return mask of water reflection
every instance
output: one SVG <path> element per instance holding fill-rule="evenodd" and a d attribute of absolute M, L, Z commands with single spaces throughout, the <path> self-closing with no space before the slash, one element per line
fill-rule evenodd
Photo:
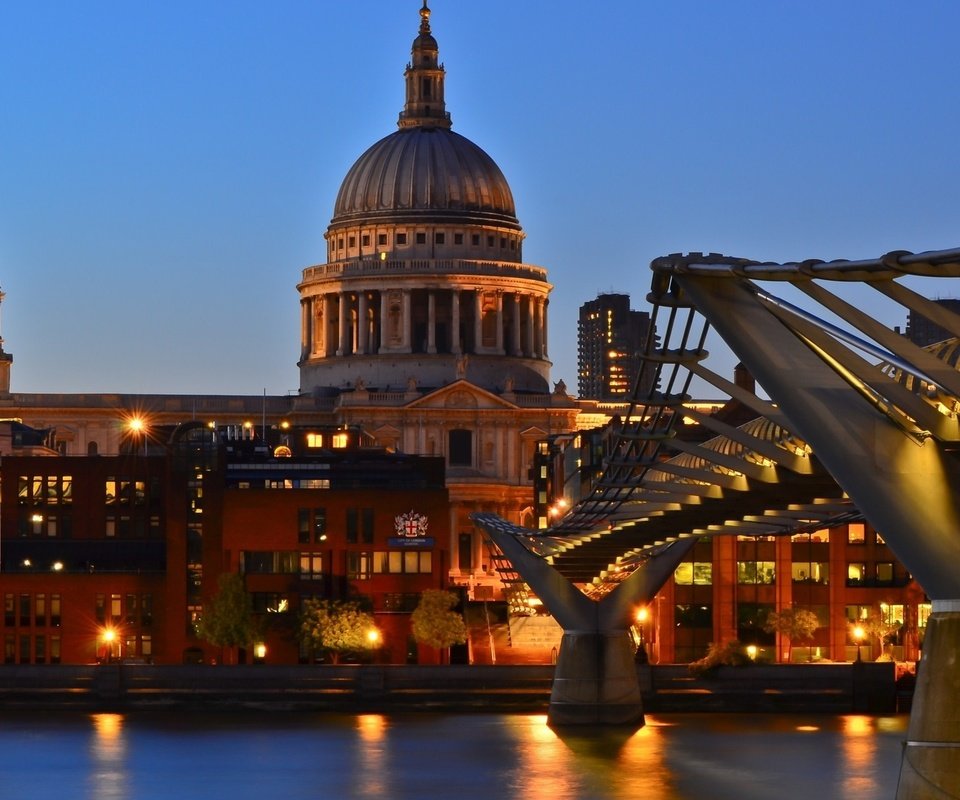
<path fill-rule="evenodd" d="M 844 798 L 856 799 L 878 790 L 876 778 L 877 759 L 876 731 L 873 718 L 865 716 L 851 715 L 843 718 L 843 754 L 847 767 L 846 771 L 847 775 L 843 786 Z"/>
<path fill-rule="evenodd" d="M 513 744 L 516 749 L 516 761 L 523 769 L 514 769 L 512 791 L 514 796 L 533 797 L 548 797 L 554 800 L 562 800 L 582 796 L 580 777 L 571 759 L 566 757 L 566 748 L 555 732 L 548 726 L 545 715 L 508 717 L 508 732 L 514 740 Z"/>
<path fill-rule="evenodd" d="M 380 714 L 362 714 L 357 716 L 356 726 L 359 737 L 358 748 L 356 786 L 357 796 L 363 798 L 380 798 L 389 796 L 385 782 L 387 767 L 385 755 L 385 742 L 387 731 L 387 718 Z"/>
<path fill-rule="evenodd" d="M 119 714 L 101 713 L 92 715 L 93 733 L 90 745 L 91 768 L 87 777 L 88 789 L 88 796 L 106 800 L 127 798 L 128 794 L 126 765 L 127 751 L 123 728 L 125 719 Z"/>
<path fill-rule="evenodd" d="M 0 797 L 52 800 L 75 796 L 108 800 L 167 800 L 171 798 L 222 797 L 234 800 L 317 800 L 324 797 L 396 800 L 449 797 L 459 800 L 508 800 L 534 797 L 549 800 L 760 800 L 775 797 L 779 800 L 886 800 L 894 794 L 907 718 L 839 717 L 823 715 L 744 715 L 706 714 L 648 715 L 646 726 L 636 731 L 604 728 L 550 729 L 543 715 L 479 714 L 290 714 L 260 713 L 31 715 L 0 710 Z"/>
<path fill-rule="evenodd" d="M 654 723 L 637 730 L 626 728 L 594 727 L 589 726 L 554 729 L 548 727 L 545 716 L 534 715 L 509 719 L 509 728 L 516 740 L 518 769 L 516 783 L 517 797 L 543 796 L 556 800 L 563 798 L 601 797 L 613 800 L 626 800 L 641 796 L 647 800 L 670 800 L 675 797 L 674 784 L 664 758 L 664 726 Z"/>

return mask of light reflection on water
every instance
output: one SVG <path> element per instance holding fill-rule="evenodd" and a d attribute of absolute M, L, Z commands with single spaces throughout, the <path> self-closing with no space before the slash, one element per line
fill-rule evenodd
<path fill-rule="evenodd" d="M 388 723 L 387 718 L 380 714 L 362 714 L 357 716 L 356 723 L 359 739 L 358 744 L 360 767 L 357 777 L 357 798 L 379 798 L 388 797 L 386 778 L 388 774 L 386 767 L 385 745 Z"/>
<path fill-rule="evenodd" d="M 0 713 L 0 798 L 104 798 L 108 800 L 145 800 L 200 797 L 211 800 L 354 798 L 401 800 L 440 797 L 456 800 L 523 798 L 554 800 L 749 800 L 753 798 L 855 800 L 886 800 L 894 795 L 907 718 L 695 714 L 648 716 L 646 726 L 634 732 L 607 728 L 553 731 L 543 715 L 473 714 L 158 714 L 31 715 Z"/>
<path fill-rule="evenodd" d="M 90 741 L 90 750 L 91 760 L 90 771 L 87 777 L 88 795 L 110 800 L 121 800 L 128 796 L 126 781 L 126 742 L 123 732 L 124 719 L 122 715 L 109 713 L 92 714 L 93 735 Z"/>

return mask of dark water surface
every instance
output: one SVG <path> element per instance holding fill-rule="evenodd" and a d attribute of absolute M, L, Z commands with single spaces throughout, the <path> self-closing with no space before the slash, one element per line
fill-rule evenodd
<path fill-rule="evenodd" d="M 907 717 L 730 715 L 648 715 L 646 727 L 630 734 L 601 729 L 560 735 L 547 726 L 543 715 L 503 714 L 201 714 L 197 713 L 67 714 L 0 712 L 0 799 L 83 798 L 110 800 L 194 799 L 267 800 L 350 798 L 501 800 L 505 798 L 691 800 L 767 798 L 817 800 L 891 800 L 895 793 Z"/>

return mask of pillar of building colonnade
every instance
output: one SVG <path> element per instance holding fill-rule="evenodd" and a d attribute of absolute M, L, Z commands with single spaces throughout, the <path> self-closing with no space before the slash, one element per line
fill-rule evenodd
<path fill-rule="evenodd" d="M 456 353 L 461 350 L 465 338 L 474 352 L 530 358 L 547 358 L 547 303 L 545 299 L 517 292 L 492 292 L 481 289 L 463 290 L 422 290 L 422 297 L 414 297 L 413 290 L 403 289 L 394 291 L 341 291 L 316 294 L 302 301 L 301 326 L 301 345 L 305 356 L 322 358 L 355 354 L 364 355 L 387 351 L 397 353 L 410 352 L 411 348 L 432 354 L 439 350 Z M 425 335 L 422 342 L 413 342 L 412 329 L 417 316 L 425 319 Z M 446 337 L 439 337 L 438 327 L 443 322 Z M 471 308 L 465 310 L 462 305 L 470 295 Z M 462 327 L 467 321 L 471 325 L 468 331 Z"/>

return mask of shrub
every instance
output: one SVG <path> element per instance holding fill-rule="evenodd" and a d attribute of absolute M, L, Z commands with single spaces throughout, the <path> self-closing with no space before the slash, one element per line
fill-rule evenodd
<path fill-rule="evenodd" d="M 745 645 L 738 640 L 731 640 L 724 643 L 711 643 L 705 656 L 689 665 L 690 672 L 698 677 L 706 677 L 721 666 L 744 666 L 754 663 L 747 653 Z"/>

